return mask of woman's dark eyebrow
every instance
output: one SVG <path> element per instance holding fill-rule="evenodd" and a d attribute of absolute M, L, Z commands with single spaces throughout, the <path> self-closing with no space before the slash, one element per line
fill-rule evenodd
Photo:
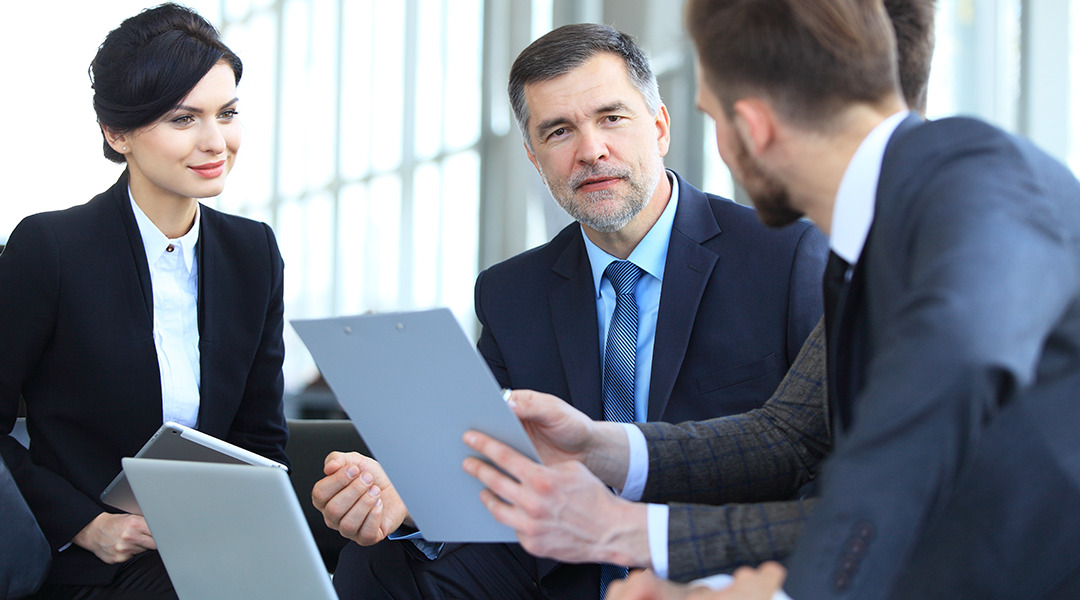
<path fill-rule="evenodd" d="M 172 111 L 190 112 L 194 112 L 196 113 L 201 112 L 201 109 L 188 105 L 180 104 L 175 107 Z M 221 110 L 230 107 L 238 102 L 238 97 L 234 97 L 233 99 L 227 102 L 221 106 L 218 110 Z"/>

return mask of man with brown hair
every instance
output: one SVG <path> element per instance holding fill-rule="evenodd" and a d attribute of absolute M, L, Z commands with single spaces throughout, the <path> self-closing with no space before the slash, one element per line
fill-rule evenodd
<path fill-rule="evenodd" d="M 1027 142 L 975 120 L 956 118 L 924 123 L 905 114 L 897 96 L 875 71 L 888 60 L 879 39 L 883 14 L 878 4 L 853 0 L 689 1 L 686 21 L 700 58 L 699 105 L 717 120 L 717 149 L 777 224 L 789 216 L 806 213 L 830 238 L 835 291 L 827 302 L 830 390 L 835 449 L 822 475 L 822 497 L 790 563 L 785 589 L 793 598 L 1080 598 L 1080 435 L 1080 403 L 1080 184 L 1068 169 Z M 739 597 L 769 598 L 784 574 L 774 565 L 737 576 Z M 644 575 L 611 595 L 620 598 L 687 597 L 688 590 L 669 588 Z M 806 74 L 811 71 L 820 84 L 806 88 Z M 812 167 L 800 158 L 809 152 L 819 158 Z"/>

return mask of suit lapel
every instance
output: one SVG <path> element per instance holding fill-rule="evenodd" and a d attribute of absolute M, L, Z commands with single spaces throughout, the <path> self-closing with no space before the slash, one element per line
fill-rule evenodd
<path fill-rule="evenodd" d="M 854 323 L 857 319 L 856 308 L 859 303 L 858 290 L 861 286 L 862 276 L 862 261 L 853 266 L 851 278 L 841 287 L 834 306 L 835 323 L 830 324 L 831 334 L 828 338 L 827 349 L 828 354 L 827 377 L 829 384 L 829 402 L 833 423 L 833 431 L 837 433 L 845 431 L 850 422 L 851 397 L 850 376 L 854 367 L 852 360 L 854 355 L 853 340 L 852 336 L 855 331 Z"/>
<path fill-rule="evenodd" d="M 601 419 L 603 414 L 598 339 L 599 335 L 596 313 L 596 294 L 589 261 L 579 229 L 553 266 L 553 271 L 567 280 L 552 289 L 548 297 L 556 341 L 570 396 L 566 400 L 593 419 Z"/>
<path fill-rule="evenodd" d="M 213 334 L 217 328 L 211 319 L 220 312 L 214 309 L 220 289 L 208 282 L 220 281 L 217 271 L 219 267 L 218 248 L 215 243 L 216 224 L 215 215 L 205 206 L 199 205 L 200 227 L 199 238 L 196 245 L 197 277 L 197 313 L 199 336 L 200 368 L 201 373 L 199 418 L 200 430 L 218 432 L 208 408 L 219 405 L 212 397 L 215 391 L 212 383 L 215 378 L 206 376 L 213 371 L 213 365 L 218 364 L 216 357 L 217 346 Z"/>
<path fill-rule="evenodd" d="M 128 180 L 126 170 L 109 191 L 110 204 L 117 214 L 117 220 L 128 243 L 119 248 L 120 254 L 120 264 L 128 264 L 137 276 L 139 294 L 142 300 L 142 310 L 137 310 L 132 314 L 140 314 L 146 319 L 145 323 L 149 325 L 149 331 L 152 331 L 153 319 L 153 291 L 144 242 L 133 212 L 127 188 Z"/>
<path fill-rule="evenodd" d="M 128 188 L 128 180 L 126 170 L 108 192 L 106 200 L 108 216 L 103 222 L 110 230 L 103 231 L 101 253 L 111 256 L 111 262 L 120 268 L 120 280 L 123 284 L 131 322 L 140 352 L 146 352 L 157 368 L 157 356 L 153 337 L 154 315 L 152 286 L 145 246 L 131 204 Z M 163 419 L 161 379 L 156 369 L 151 372 L 132 373 L 132 377 L 141 380 L 139 389 L 159 401 L 129 404 L 130 413 L 127 417 L 135 430 L 154 430 Z"/>
<path fill-rule="evenodd" d="M 704 242 L 720 234 L 721 230 L 704 194 L 678 177 L 679 201 L 670 238 L 656 326 L 648 407 L 648 421 L 661 420 L 685 356 L 697 311 L 708 282 L 720 257 L 716 252 L 703 246 Z"/>
<path fill-rule="evenodd" d="M 829 398 L 834 434 L 841 434 L 849 428 L 853 419 L 854 402 L 861 390 L 870 353 L 869 316 L 866 305 L 866 249 L 870 248 L 872 237 L 868 237 L 862 258 L 854 267 L 852 276 L 841 296 L 838 309 L 839 317 L 836 330 L 837 340 L 835 353 L 830 352 L 831 362 L 828 375 L 836 379 L 836 398 Z"/>

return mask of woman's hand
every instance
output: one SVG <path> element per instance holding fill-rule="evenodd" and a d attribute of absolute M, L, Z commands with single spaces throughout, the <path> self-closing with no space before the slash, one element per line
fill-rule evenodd
<path fill-rule="evenodd" d="M 73 538 L 72 543 L 93 553 L 101 560 L 110 564 L 121 563 L 144 551 L 156 549 L 156 544 L 143 517 L 139 515 L 101 513 Z"/>

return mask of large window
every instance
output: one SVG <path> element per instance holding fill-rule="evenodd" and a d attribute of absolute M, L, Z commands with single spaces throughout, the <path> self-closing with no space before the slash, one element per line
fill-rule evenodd
<path fill-rule="evenodd" d="M 286 262 L 286 317 L 293 318 L 389 311 L 440 305 L 449 306 L 463 323 L 471 319 L 471 290 L 477 267 L 479 184 L 481 0 L 447 0 L 405 0 L 397 3 L 368 0 L 281 0 L 277 2 L 223 0 L 222 33 L 248 64 L 244 80 L 245 164 L 221 199 L 221 208 L 267 220 L 276 230 Z M 290 328 L 286 328 L 288 380 L 294 388 L 315 373 L 309 357 Z"/>
<path fill-rule="evenodd" d="M 938 0 L 936 27 L 937 40 L 928 95 L 928 118 L 939 118 L 959 114 L 979 117 L 1006 129 L 1026 136 L 1053 155 L 1069 163 L 1074 172 L 1080 172 L 1080 41 L 1071 34 L 1080 31 L 1080 0 Z M 732 187 L 730 174 L 717 155 L 711 132 L 712 122 L 705 118 L 710 132 L 705 138 L 706 188 L 722 194 Z"/>
<path fill-rule="evenodd" d="M 673 148 L 667 164 L 711 192 L 737 195 L 729 174 L 716 153 L 711 123 L 694 111 L 690 49 L 678 21 L 679 4 L 658 0 L 389 0 L 185 0 L 222 29 L 225 39 L 244 58 L 245 72 L 239 90 L 245 139 L 239 162 L 217 207 L 271 223 L 278 236 L 286 264 L 287 319 L 448 305 L 467 328 L 472 324 L 471 291 L 477 269 L 544 241 L 567 221 L 526 159 L 505 95 L 506 77 L 515 54 L 553 25 L 584 20 L 605 21 L 634 34 L 650 53 L 673 118 Z M 121 170 L 101 157 L 101 137 L 94 124 L 87 67 L 104 35 L 123 19 L 158 1 L 114 0 L 103 3 L 61 0 L 47 5 L 17 1 L 7 8 L 8 22 L 18 24 L 0 38 L 0 52 L 9 57 L 0 105 L 9 131 L 3 165 L 6 195 L 0 206 L 0 245 L 24 215 L 81 204 L 113 182 Z M 1080 0 L 938 0 L 938 43 L 929 96 L 931 117 L 973 113 L 1026 136 L 1080 170 L 1080 45 L 1069 34 L 1080 30 Z M 288 326 L 286 383 L 294 391 L 315 375 L 314 364 Z"/>

